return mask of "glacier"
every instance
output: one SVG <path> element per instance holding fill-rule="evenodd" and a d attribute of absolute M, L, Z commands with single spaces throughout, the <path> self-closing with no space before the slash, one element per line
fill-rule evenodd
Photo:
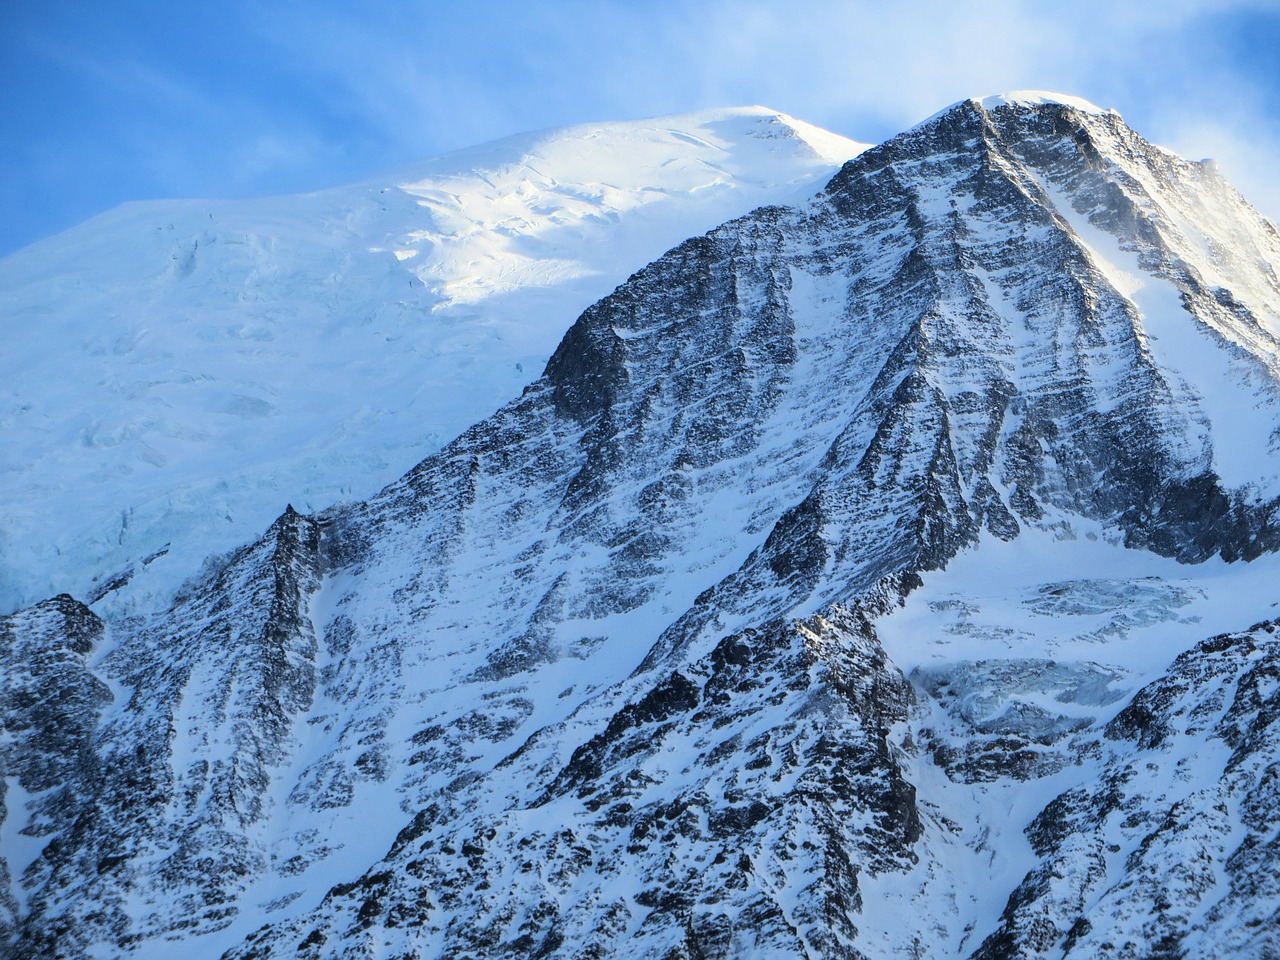
<path fill-rule="evenodd" d="M 308 195 L 239 201 L 150 201 L 126 205 L 0 260 L 0 316 L 5 317 L 6 347 L 0 366 L 0 432 L 8 450 L 0 477 L 0 610 L 11 610 L 62 591 L 98 598 L 94 608 L 137 612 L 163 605 L 208 553 L 228 553 L 263 529 L 290 500 L 307 510 L 368 496 L 503 403 L 536 375 L 575 316 L 669 246 L 757 206 L 807 194 L 865 146 L 760 106 L 534 132 L 450 154 L 369 181 Z"/>

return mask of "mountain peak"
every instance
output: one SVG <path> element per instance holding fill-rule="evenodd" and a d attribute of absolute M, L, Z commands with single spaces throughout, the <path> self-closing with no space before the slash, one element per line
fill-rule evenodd
<path fill-rule="evenodd" d="M 1011 107 L 1027 109 L 1051 106 L 1064 106 L 1087 114 L 1098 115 L 1115 114 L 1114 110 L 1102 108 L 1085 99 L 1071 95 L 1039 90 L 1018 90 L 1005 93 L 970 97 L 953 103 L 931 115 L 911 128 L 906 133 L 926 127 L 938 120 L 959 110 L 976 106 L 985 112 Z"/>
<path fill-rule="evenodd" d="M 1038 90 L 1018 90 L 1006 93 L 972 98 L 965 102 L 977 103 L 987 110 L 992 110 L 1005 106 L 1019 106 L 1030 107 L 1055 104 L 1065 106 L 1088 113 L 1097 114 L 1110 113 L 1115 111 L 1100 107 L 1085 99 L 1070 95 Z"/>

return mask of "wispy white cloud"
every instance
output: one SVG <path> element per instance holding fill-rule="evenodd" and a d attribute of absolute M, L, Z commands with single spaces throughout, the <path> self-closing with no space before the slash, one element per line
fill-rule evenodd
<path fill-rule="evenodd" d="M 1244 181 L 1253 181 L 1261 150 L 1244 148 L 1277 123 L 1266 96 L 1280 93 L 1230 67 L 1231 50 L 1205 45 L 1202 35 L 1218 20 L 1267 7 L 1255 0 L 1078 1 L 1068 6 L 1029 0 L 990 0 L 962 4 L 925 0 L 888 4 L 863 0 L 712 0 L 695 4 L 659 0 L 643 5 L 573 0 L 512 4 L 481 0 L 467 4 L 447 2 L 311 8 L 304 21 L 290 5 L 264 5 L 256 26 L 285 52 L 293 69 L 318 76 L 405 158 L 522 129 L 600 118 L 637 116 L 734 103 L 763 103 L 865 140 L 889 135 L 964 96 L 1026 88 L 1061 90 L 1116 107 L 1153 138 L 1193 153 L 1219 152 Z M 1228 98 L 1237 106 L 1225 114 L 1219 105 Z"/>
<path fill-rule="evenodd" d="M 1228 117 L 1218 118 L 1198 114 L 1169 124 L 1165 144 L 1175 151 L 1191 158 L 1211 157 L 1217 161 L 1220 173 L 1238 189 L 1253 206 L 1280 225 L 1280 179 L 1275 175 L 1280 155 L 1280 137 L 1272 131 L 1254 129 L 1248 116 L 1238 119 Z"/>
<path fill-rule="evenodd" d="M 94 13 L 112 30 L 74 20 L 9 32 L 31 48 L 44 44 L 40 60 L 62 85 L 25 73 L 0 98 L 16 117 L 68 116 L 56 131 L 27 126 L 0 162 L 21 209 L 36 212 L 26 195 L 90 195 L 88 180 L 60 191 L 53 175 L 61 168 L 31 157 L 72 156 L 85 168 L 97 157 L 103 207 L 127 196 L 256 193 L 312 189 L 362 177 L 436 153 L 531 128 L 662 114 L 713 106 L 762 103 L 861 140 L 883 139 L 962 97 L 1025 88 L 1059 90 L 1119 109 L 1140 132 L 1184 154 L 1217 155 L 1225 172 L 1270 215 L 1280 218 L 1280 201 L 1270 173 L 1280 137 L 1280 80 L 1270 46 L 1251 37 L 1247 19 L 1280 17 L 1272 0 L 1076 0 L 1070 5 L 1031 0 L 877 0 L 529 0 L 374 0 L 357 6 L 334 0 L 232 1 L 217 15 L 185 23 L 186 48 L 166 49 L 170 32 L 134 30 L 150 0 L 124 0 Z M 77 125 L 72 116 L 77 107 L 91 122 Z M 0 55 L 6 49 L 0 12 Z"/>

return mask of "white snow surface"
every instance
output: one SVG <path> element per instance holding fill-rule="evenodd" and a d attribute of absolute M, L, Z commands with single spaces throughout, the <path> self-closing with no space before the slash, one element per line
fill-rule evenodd
<path fill-rule="evenodd" d="M 390 176 L 308 195 L 226 202 L 184 200 L 131 203 L 0 260 L 0 435 L 6 449 L 0 471 L 0 613 L 63 591 L 88 599 L 101 584 L 132 568 L 133 581 L 95 606 L 120 612 L 155 606 L 192 573 L 190 558 L 224 552 L 258 535 L 290 500 L 304 512 L 371 494 L 513 396 L 536 375 L 576 315 L 643 265 L 682 240 L 759 206 L 809 194 L 865 146 L 760 106 L 529 133 L 443 156 Z"/>
<path fill-rule="evenodd" d="M 1040 90 L 1019 90 L 1002 94 L 971 98 L 989 111 L 1005 105 L 1036 106 L 1048 104 L 1062 104 L 1090 114 L 1101 114 L 1115 111 L 1100 107 L 1085 99 L 1075 96 Z"/>
<path fill-rule="evenodd" d="M 923 574 L 924 586 L 909 595 L 903 607 L 877 622 L 877 631 L 891 659 L 905 672 L 968 661 L 1031 658 L 1070 663 L 1096 663 L 1126 679 L 1122 686 L 1132 691 L 1163 673 L 1175 657 L 1216 630 L 1247 628 L 1250 624 L 1278 617 L 1280 606 L 1272 587 L 1280 573 L 1280 558 L 1270 554 L 1248 563 L 1229 564 L 1217 558 L 1191 565 L 1118 544 L 1114 533 L 1075 518 L 1058 531 L 1029 528 L 1009 543 L 985 534 L 980 543 L 954 557 L 944 570 Z"/>
<path fill-rule="evenodd" d="M 1085 99 L 1070 95 L 1038 90 L 1019 90 L 1001 94 L 974 96 L 955 102 L 929 116 L 911 129 L 923 127 L 948 114 L 964 103 L 973 103 L 989 111 L 1005 106 L 1031 107 L 1048 104 L 1061 104 L 1081 111 L 1088 114 L 1099 115 L 1111 113 L 1116 111 L 1102 108 Z"/>

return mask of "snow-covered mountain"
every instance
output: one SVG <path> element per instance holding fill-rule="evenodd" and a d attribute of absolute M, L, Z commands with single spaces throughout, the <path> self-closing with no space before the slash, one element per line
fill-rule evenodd
<path fill-rule="evenodd" d="M 129 204 L 0 261 L 0 436 L 6 451 L 0 475 L 0 612 L 67 590 L 86 597 L 130 575 L 131 582 L 95 609 L 135 609 L 161 604 L 194 569 L 191 558 L 231 549 L 257 535 L 290 500 L 306 510 L 370 494 L 506 401 L 536 375 L 575 316 L 642 265 L 681 240 L 755 207 L 809 194 L 864 146 L 759 106 L 525 134 L 439 158 L 370 182 L 304 196 L 233 202 L 169 201 Z"/>
<path fill-rule="evenodd" d="M 1022 94 L 962 102 L 851 161 L 809 202 L 762 208 L 676 246 L 583 312 L 524 393 L 369 499 L 306 515 L 286 509 L 261 539 L 214 563 L 163 613 L 102 617 L 67 595 L 2 620 L 7 889 L 0 915 L 14 957 L 503 958 L 1273 957 L 1280 937 L 1280 865 L 1272 813 L 1280 799 L 1280 595 L 1280 235 L 1205 164 L 1185 161 L 1144 141 L 1114 113 L 1068 97 Z"/>

